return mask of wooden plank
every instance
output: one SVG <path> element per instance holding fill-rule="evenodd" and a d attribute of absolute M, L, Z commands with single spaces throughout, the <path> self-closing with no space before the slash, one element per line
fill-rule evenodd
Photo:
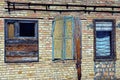
<path fill-rule="evenodd" d="M 14 57 L 12 58 L 17 57 L 37 57 L 38 55 L 38 51 L 32 51 L 28 52 L 24 51 L 16 51 L 18 52 L 14 51 L 8 51 L 10 52 L 6 52 L 6 57 Z"/>
<path fill-rule="evenodd" d="M 81 42 L 79 38 L 77 38 L 75 39 L 76 45 L 76 51 L 77 55 L 76 53 L 77 59 L 77 64 L 76 62 L 78 76 L 78 80 L 81 80 L 81 55 L 80 46 L 80 42 Z"/>
<path fill-rule="evenodd" d="M 76 65 L 78 77 L 78 80 L 81 80 L 81 57 L 82 59 L 81 54 L 81 29 L 80 20 L 77 18 L 75 18 L 75 24 L 74 37 L 75 48 L 76 58 L 75 56 L 76 60 Z"/>
<path fill-rule="evenodd" d="M 34 38 L 26 39 L 28 38 L 17 38 L 15 39 L 10 39 L 6 40 L 6 44 L 13 44 L 11 45 L 18 44 L 31 44 L 29 45 L 34 44 L 38 44 L 38 39 Z"/>
<path fill-rule="evenodd" d="M 30 61 L 34 62 L 32 61 L 38 61 L 38 57 L 13 57 L 15 58 L 11 57 L 6 57 L 6 62 L 32 62 Z"/>
<path fill-rule="evenodd" d="M 24 51 L 28 52 L 33 51 L 38 51 L 38 45 L 37 44 L 35 45 L 28 45 L 20 44 L 22 45 L 18 44 L 20 45 L 6 45 L 6 50 L 7 52 L 12 51 Z"/>
<path fill-rule="evenodd" d="M 14 37 L 14 24 L 13 23 L 9 23 L 7 27 L 8 27 L 8 37 L 9 39 L 13 39 Z"/>
<path fill-rule="evenodd" d="M 38 55 L 39 57 L 38 48 L 38 44 L 36 42 L 36 39 L 35 40 L 31 39 L 32 40 L 26 39 L 23 40 L 19 39 L 10 39 L 11 42 L 9 43 L 10 44 L 6 43 L 5 48 L 5 53 L 6 51 L 5 57 L 5 61 L 8 62 L 27 62 L 31 61 L 29 62 L 34 61 L 38 61 Z M 35 43 L 31 44 L 33 43 L 29 43 L 31 42 L 35 42 Z M 16 42 L 13 41 L 17 41 L 17 45 Z M 28 43 L 25 43 L 26 42 Z"/>

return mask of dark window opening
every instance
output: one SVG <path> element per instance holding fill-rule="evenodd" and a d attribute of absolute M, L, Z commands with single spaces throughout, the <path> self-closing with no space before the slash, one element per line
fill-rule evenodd
<path fill-rule="evenodd" d="M 35 24 L 33 23 L 20 23 L 20 36 L 25 37 L 34 37 L 35 35 Z"/>

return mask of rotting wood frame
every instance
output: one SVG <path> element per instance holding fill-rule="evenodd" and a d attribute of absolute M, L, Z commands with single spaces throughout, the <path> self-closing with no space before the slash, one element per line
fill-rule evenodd
<path fill-rule="evenodd" d="M 94 51 L 95 49 L 94 54 L 94 61 L 102 61 L 106 60 L 107 61 L 111 61 L 116 60 L 116 51 L 115 53 L 116 49 L 116 40 L 115 35 L 116 35 L 115 31 L 116 29 L 115 24 L 115 20 L 113 19 L 95 19 L 93 20 L 94 28 L 93 26 L 94 32 Z M 96 22 L 111 22 L 112 23 L 112 27 L 111 25 L 112 29 L 110 33 L 110 46 L 111 44 L 110 49 L 110 55 L 108 56 L 96 56 L 96 29 L 97 25 L 96 27 Z"/>
<path fill-rule="evenodd" d="M 24 2 L 16 2 L 6 1 L 7 5 L 8 6 L 4 9 L 8 9 L 9 14 L 11 11 L 28 10 L 29 11 L 35 11 L 33 12 L 40 11 L 46 11 L 57 12 L 61 12 L 59 13 L 64 12 L 86 12 L 84 13 L 89 12 L 87 13 L 94 12 L 98 12 L 109 13 L 113 14 L 116 13 L 120 13 L 120 11 L 118 10 L 113 10 L 119 8 L 120 8 L 120 6 L 111 6 L 105 5 L 101 6 L 93 5 L 85 5 L 71 4 L 46 4 L 38 3 Z M 57 7 L 58 6 L 62 7 L 65 7 L 65 9 L 52 9 L 49 7 L 53 6 Z M 42 9 L 30 8 L 33 6 L 39 6 L 46 7 L 44 9 L 40 8 Z M 74 10 L 69 7 L 74 7 L 75 8 L 79 7 L 80 8 L 84 8 L 80 10 L 81 9 L 74 9 Z M 101 8 L 105 10 L 96 10 L 98 9 Z M 104 9 L 108 9 L 109 8 L 112 10 L 106 10 Z M 88 8 L 93 8 L 91 9 L 86 9 Z M 21 8 L 22 7 L 27 7 L 25 8 Z M 17 7 L 18 5 L 19 7 L 19 8 Z"/>
<path fill-rule="evenodd" d="M 38 36 L 38 21 L 36 20 L 20 20 L 22 19 L 18 20 L 19 19 L 15 20 L 17 19 L 5 19 L 4 21 L 5 26 L 4 31 L 5 29 L 5 54 L 4 59 L 5 63 L 17 63 L 32 62 L 38 62 L 39 60 L 39 47 L 38 43 L 39 45 Z M 20 26 L 19 24 L 21 23 L 27 23 L 25 24 L 33 23 L 34 25 L 34 36 L 28 37 L 24 36 L 24 37 L 19 35 L 18 33 L 19 33 Z M 11 27 L 7 25 L 9 24 L 13 24 L 14 29 L 15 30 L 10 33 L 14 32 L 12 33 L 14 33 L 12 38 L 9 38 L 8 35 L 9 35 L 8 30 L 9 32 L 8 27 Z M 32 48 L 33 46 L 34 48 L 34 49 Z"/>

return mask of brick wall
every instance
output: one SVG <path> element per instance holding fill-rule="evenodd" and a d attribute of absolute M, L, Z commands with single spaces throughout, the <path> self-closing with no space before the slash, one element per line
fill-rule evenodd
<path fill-rule="evenodd" d="M 91 14 L 85 13 L 73 12 L 67 13 L 63 13 L 45 12 L 38 12 L 34 13 L 33 11 L 14 11 L 10 14 L 4 9 L 6 5 L 7 4 L 3 1 L 5 0 L 1 0 L 0 5 L 0 49 L 0 80 L 44 80 L 77 80 L 77 73 L 74 60 L 66 61 L 64 63 L 61 61 L 52 62 L 52 39 L 51 35 L 52 25 L 52 19 L 49 18 L 53 18 L 61 15 L 66 16 L 73 16 L 78 17 L 81 19 L 82 25 L 82 62 L 81 66 L 82 70 L 81 71 L 82 75 L 81 79 L 84 80 L 93 80 L 95 76 L 94 68 L 95 64 L 93 58 L 94 60 L 94 48 L 93 50 L 94 40 L 93 29 L 89 27 L 92 23 L 93 25 L 93 19 L 115 19 L 116 21 L 116 25 L 120 23 L 120 14 L 112 14 L 114 15 L 107 13 L 89 13 Z M 38 19 L 39 23 L 39 62 L 25 63 L 4 63 L 4 21 L 5 17 L 15 17 L 18 19 L 22 19 L 16 17 L 40 18 L 44 18 L 42 19 Z M 117 3 L 120 3 L 119 0 L 90 0 L 92 1 L 86 0 L 9 0 L 12 1 L 18 1 L 29 2 L 48 3 L 52 3 L 56 4 L 59 3 L 64 4 L 68 3 L 73 4 L 71 3 L 78 4 L 105 5 L 120 5 Z M 116 72 L 115 74 L 117 78 L 120 78 L 120 52 L 119 54 L 120 47 L 119 42 L 120 44 L 120 38 L 119 40 L 120 34 L 120 28 L 116 28 L 116 53 L 117 57 L 116 64 Z"/>

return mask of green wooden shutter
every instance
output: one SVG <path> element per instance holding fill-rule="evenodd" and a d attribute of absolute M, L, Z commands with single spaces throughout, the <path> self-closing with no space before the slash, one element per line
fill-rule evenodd
<path fill-rule="evenodd" d="M 53 27 L 51 28 L 53 28 L 52 32 L 53 38 L 52 43 L 53 41 L 53 45 L 52 48 L 53 46 L 52 52 L 53 50 L 52 55 L 53 60 L 58 59 L 63 59 L 61 60 L 68 59 L 73 59 L 73 55 L 74 49 L 73 50 L 74 45 L 73 40 L 73 30 L 74 24 L 73 26 L 74 21 L 73 23 L 73 17 L 60 17 L 56 18 L 53 22 Z"/>
<path fill-rule="evenodd" d="M 66 18 L 65 21 L 65 25 L 66 23 L 65 28 L 66 26 L 65 31 L 65 41 L 66 47 L 65 52 L 66 54 L 65 53 L 66 59 L 73 59 L 73 45 L 74 47 L 73 42 L 73 27 L 74 29 L 73 20 L 72 22 L 73 18 L 71 16 L 70 18 Z"/>
<path fill-rule="evenodd" d="M 54 53 L 53 55 L 55 59 L 61 59 L 62 58 L 63 48 L 63 23 L 64 23 L 63 19 L 56 19 L 54 22 L 54 29 L 53 36 L 54 44 L 53 42 L 54 45 L 53 50 L 54 48 L 53 52 L 54 50 L 53 54 Z"/>

